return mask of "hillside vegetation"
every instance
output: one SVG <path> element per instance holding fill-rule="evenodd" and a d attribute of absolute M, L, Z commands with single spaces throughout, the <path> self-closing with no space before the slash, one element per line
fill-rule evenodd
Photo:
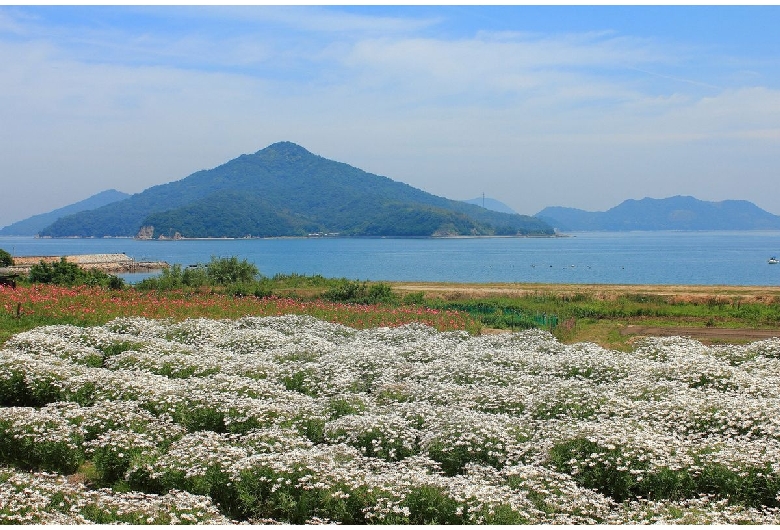
<path fill-rule="evenodd" d="M 495 212 L 473 205 L 436 196 L 402 183 L 315 155 L 291 142 L 279 142 L 250 155 L 243 155 L 216 168 L 197 172 L 181 180 L 150 188 L 123 201 L 91 211 L 63 217 L 41 232 L 43 236 L 68 237 L 136 236 L 142 227 L 151 227 L 152 237 L 172 237 L 178 234 L 184 237 L 247 237 L 299 236 L 315 233 L 335 233 L 348 236 L 439 236 L 462 235 L 553 235 L 552 227 L 533 217 Z"/>

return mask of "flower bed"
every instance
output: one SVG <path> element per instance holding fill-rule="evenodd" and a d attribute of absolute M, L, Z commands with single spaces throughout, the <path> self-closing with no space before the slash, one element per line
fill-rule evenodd
<path fill-rule="evenodd" d="M 39 328 L 11 337 L 0 354 L 0 523 L 37 523 L 316 522 L 416 524 L 433 523 L 780 523 L 780 339 L 739 346 L 708 347 L 684 338 L 649 339 L 628 354 L 588 344 L 563 345 L 543 331 L 474 337 L 463 331 L 442 331 L 420 324 L 359 330 L 303 315 L 228 320 L 119 318 L 95 328 L 60 325 Z"/>
<path fill-rule="evenodd" d="M 277 297 L 257 298 L 253 296 L 237 297 L 224 294 L 186 290 L 169 290 L 161 293 L 140 291 L 135 289 L 113 290 L 87 286 L 65 287 L 48 284 L 35 284 L 30 286 L 20 286 L 14 289 L 0 285 L 0 318 L 13 319 L 35 319 L 38 323 L 64 322 L 82 325 L 102 324 L 116 317 L 135 316 L 181 321 L 188 318 L 203 317 L 216 319 L 295 314 L 307 315 L 357 328 L 396 326 L 417 322 L 431 326 L 441 331 L 462 330 L 477 331 L 480 325 L 466 313 L 449 310 L 441 310 L 411 306 L 396 307 L 377 304 L 367 305 L 339 303 L 319 300 L 305 301 Z"/>

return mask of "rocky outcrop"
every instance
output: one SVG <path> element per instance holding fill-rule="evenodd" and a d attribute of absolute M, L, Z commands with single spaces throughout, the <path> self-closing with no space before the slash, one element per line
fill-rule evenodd
<path fill-rule="evenodd" d="M 142 226 L 136 236 L 136 239 L 149 240 L 153 238 L 154 234 L 154 226 Z"/>

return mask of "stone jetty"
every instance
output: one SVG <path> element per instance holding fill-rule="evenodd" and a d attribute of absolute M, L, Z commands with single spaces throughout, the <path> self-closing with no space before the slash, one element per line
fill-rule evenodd
<path fill-rule="evenodd" d="M 123 253 L 118 254 L 92 254 L 63 256 L 67 261 L 76 264 L 85 269 L 98 269 L 108 273 L 147 272 L 167 268 L 170 264 L 160 261 L 137 261 Z M 38 264 L 42 261 L 49 263 L 59 262 L 62 256 L 24 256 L 22 257 L 13 257 L 14 265 L 3 269 L 7 273 L 27 274 L 32 266 Z"/>

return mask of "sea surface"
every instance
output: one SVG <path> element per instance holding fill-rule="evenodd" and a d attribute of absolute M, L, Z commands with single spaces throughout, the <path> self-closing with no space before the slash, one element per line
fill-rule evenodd
<path fill-rule="evenodd" d="M 320 274 L 326 277 L 341 277 L 360 280 L 460 282 L 520 282 L 610 284 L 752 285 L 780 286 L 780 265 L 767 264 L 771 256 L 780 256 L 780 231 L 718 232 L 661 231 L 657 232 L 582 232 L 551 238 L 284 238 L 277 239 L 146 241 L 130 239 L 41 239 L 19 237 L 0 237 L 0 247 L 17 256 L 124 253 L 139 261 L 163 261 L 185 265 L 208 262 L 213 257 L 237 257 L 255 263 L 263 275 L 272 276 L 278 273 Z M 131 283 L 144 276 L 125 275 Z"/>

